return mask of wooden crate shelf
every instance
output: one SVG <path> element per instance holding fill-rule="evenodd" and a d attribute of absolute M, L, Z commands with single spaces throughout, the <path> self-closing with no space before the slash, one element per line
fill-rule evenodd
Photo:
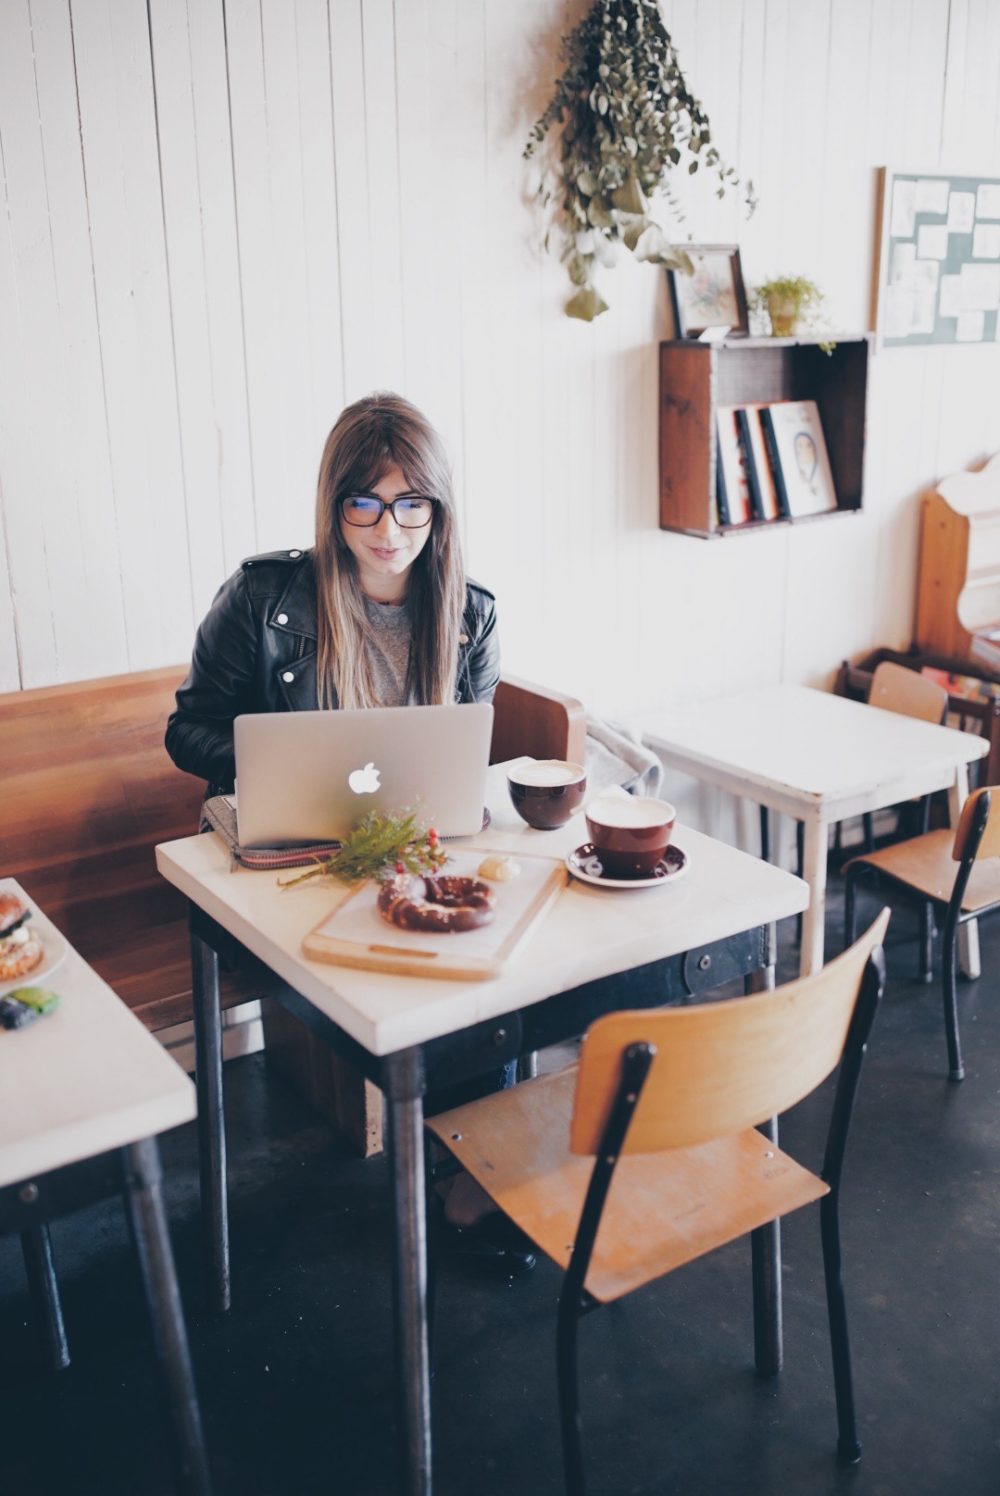
<path fill-rule="evenodd" d="M 681 339 L 660 344 L 659 440 L 660 528 L 708 538 L 827 518 L 836 513 L 857 512 L 862 504 L 868 367 L 870 335 L 837 336 L 832 353 L 825 353 L 818 339 L 737 338 L 710 344 Z M 838 509 L 822 515 L 719 526 L 716 501 L 716 412 L 720 405 L 811 399 L 818 403 L 838 500 Z"/>

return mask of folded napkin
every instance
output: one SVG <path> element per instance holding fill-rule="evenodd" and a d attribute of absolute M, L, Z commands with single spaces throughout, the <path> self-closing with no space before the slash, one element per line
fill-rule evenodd
<path fill-rule="evenodd" d="M 631 793 L 657 797 L 660 792 L 663 776 L 662 765 L 658 757 L 624 726 L 606 722 L 588 715 L 586 722 L 586 761 L 588 796 L 615 785 L 622 786 Z"/>

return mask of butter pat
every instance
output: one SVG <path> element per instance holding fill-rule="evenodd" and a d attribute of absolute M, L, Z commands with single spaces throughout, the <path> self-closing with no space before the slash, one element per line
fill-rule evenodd
<path fill-rule="evenodd" d="M 510 881 L 520 875 L 521 868 L 518 862 L 512 857 L 499 854 L 492 854 L 483 859 L 477 871 L 480 878 L 498 882 L 505 882 Z"/>

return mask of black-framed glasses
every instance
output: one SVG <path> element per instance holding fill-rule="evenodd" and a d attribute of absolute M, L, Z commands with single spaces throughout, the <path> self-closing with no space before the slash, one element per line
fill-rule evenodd
<path fill-rule="evenodd" d="M 346 523 L 361 527 L 371 527 L 377 525 L 387 509 L 391 512 L 397 525 L 403 528 L 423 528 L 431 523 L 437 499 L 420 495 L 402 495 L 390 501 L 386 501 L 374 494 L 355 493 L 342 496 L 339 501 L 340 514 Z"/>

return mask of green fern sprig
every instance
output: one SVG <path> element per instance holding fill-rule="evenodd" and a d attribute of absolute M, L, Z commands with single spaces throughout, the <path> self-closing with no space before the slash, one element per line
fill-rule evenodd
<path fill-rule="evenodd" d="M 373 879 L 382 883 L 399 871 L 416 875 L 439 870 L 448 860 L 448 855 L 440 845 L 437 831 L 433 828 L 422 828 L 412 811 L 381 813 L 370 812 L 343 841 L 338 852 L 329 857 L 317 860 L 317 865 L 306 872 L 287 879 L 277 879 L 283 889 L 316 877 L 331 876 L 350 885 Z"/>

